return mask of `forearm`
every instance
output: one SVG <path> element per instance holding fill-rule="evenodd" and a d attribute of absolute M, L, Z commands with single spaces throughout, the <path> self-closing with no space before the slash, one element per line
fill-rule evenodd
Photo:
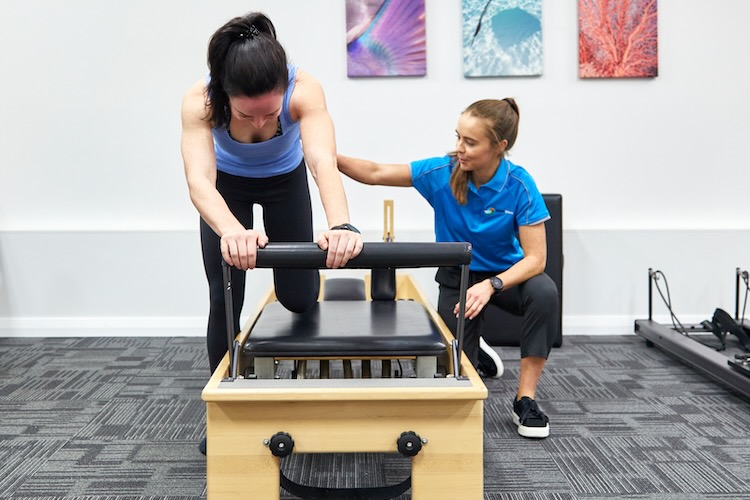
<path fill-rule="evenodd" d="M 341 177 L 333 162 L 325 162 L 325 165 L 317 164 L 311 171 L 318 188 L 329 228 L 338 225 L 350 222 L 348 204 Z"/>
<path fill-rule="evenodd" d="M 229 232 L 238 231 L 245 229 L 242 225 L 232 213 L 224 199 L 212 184 L 205 180 L 188 181 L 190 198 L 203 220 L 212 228 L 217 235 L 221 236 Z"/>
<path fill-rule="evenodd" d="M 338 169 L 347 176 L 361 183 L 372 185 L 390 186 L 399 187 L 412 187 L 411 172 L 410 166 L 406 164 L 383 164 L 367 160 L 338 155 L 337 158 Z"/>
<path fill-rule="evenodd" d="M 344 156 L 339 154 L 337 157 L 337 165 L 339 170 L 345 175 L 358 182 L 371 185 L 377 184 L 376 179 L 376 163 L 368 160 Z"/>

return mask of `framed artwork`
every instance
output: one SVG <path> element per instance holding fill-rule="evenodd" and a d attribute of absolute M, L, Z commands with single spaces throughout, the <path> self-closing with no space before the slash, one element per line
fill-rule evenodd
<path fill-rule="evenodd" d="M 462 0 L 463 44 L 463 56 L 464 76 L 469 77 L 512 76 L 534 76 L 541 75 L 543 70 L 542 20 L 542 0 Z"/>
<path fill-rule="evenodd" d="M 425 7 L 424 0 L 346 0 L 346 9 L 347 71 L 349 77 L 404 76 L 424 76 L 426 72 Z"/>
<path fill-rule="evenodd" d="M 578 0 L 579 39 L 578 43 L 579 55 L 579 78 L 641 78 L 656 77 L 658 73 L 658 57 L 657 0 Z"/>

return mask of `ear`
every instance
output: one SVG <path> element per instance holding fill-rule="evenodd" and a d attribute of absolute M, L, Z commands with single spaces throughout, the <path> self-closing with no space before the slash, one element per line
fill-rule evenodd
<path fill-rule="evenodd" d="M 508 141 L 506 139 L 502 139 L 497 146 L 500 156 L 502 156 L 505 152 L 508 145 Z"/>

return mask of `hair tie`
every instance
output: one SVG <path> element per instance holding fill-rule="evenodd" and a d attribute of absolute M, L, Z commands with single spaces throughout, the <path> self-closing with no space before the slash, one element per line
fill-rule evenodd
<path fill-rule="evenodd" d="M 239 32 L 238 38 L 243 39 L 249 39 L 251 40 L 260 35 L 259 31 L 255 25 L 251 25 L 249 28 L 244 31 L 240 33 Z"/>

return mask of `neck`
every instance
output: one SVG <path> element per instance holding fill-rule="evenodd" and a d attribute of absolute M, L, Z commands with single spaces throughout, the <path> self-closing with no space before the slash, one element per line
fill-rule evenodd
<path fill-rule="evenodd" d="M 489 182 L 497 171 L 502 160 L 502 157 L 495 163 L 493 163 L 493 166 L 481 169 L 482 170 L 476 170 L 471 173 L 471 179 L 475 186 L 479 187 Z"/>

